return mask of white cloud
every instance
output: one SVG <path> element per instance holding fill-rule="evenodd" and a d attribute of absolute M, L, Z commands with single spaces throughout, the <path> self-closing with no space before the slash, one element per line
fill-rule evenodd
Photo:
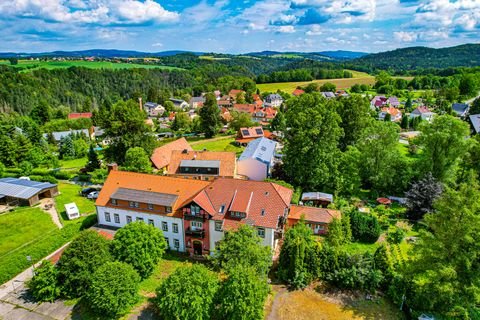
<path fill-rule="evenodd" d="M 394 38 L 396 41 L 405 42 L 412 42 L 416 41 L 417 37 L 417 34 L 414 32 L 410 32 L 400 31 L 398 32 L 394 32 Z"/>
<path fill-rule="evenodd" d="M 307 35 L 311 36 L 322 35 L 322 33 L 320 25 L 312 25 L 310 29 L 310 30 L 307 31 L 306 34 Z"/>
<path fill-rule="evenodd" d="M 276 30 L 277 32 L 282 33 L 294 33 L 296 31 L 294 27 L 295 26 L 289 25 L 285 26 L 279 26 Z"/>
<path fill-rule="evenodd" d="M 163 43 L 159 42 L 155 42 L 157 43 L 153 43 L 152 46 L 153 47 L 163 47 Z"/>

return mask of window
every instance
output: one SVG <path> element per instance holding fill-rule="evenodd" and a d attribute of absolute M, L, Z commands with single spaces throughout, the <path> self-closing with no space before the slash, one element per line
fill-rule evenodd
<path fill-rule="evenodd" d="M 168 226 L 167 222 L 162 222 L 162 230 L 166 232 L 168 232 Z"/>
<path fill-rule="evenodd" d="M 106 212 L 105 213 L 105 221 L 107 222 L 111 222 L 110 213 Z"/>
<path fill-rule="evenodd" d="M 192 229 L 202 229 L 203 227 L 203 223 L 201 222 L 195 221 L 191 221 L 191 225 Z"/>
<path fill-rule="evenodd" d="M 263 228 L 258 228 L 257 231 L 259 237 L 264 238 L 265 238 L 265 229 Z"/>
<path fill-rule="evenodd" d="M 169 239 L 170 238 L 166 237 L 164 238 L 167 244 L 167 247 L 169 247 Z"/>
<path fill-rule="evenodd" d="M 127 223 L 131 223 L 132 221 L 132 217 L 130 216 L 126 216 Z"/>
<path fill-rule="evenodd" d="M 167 213 L 171 213 L 172 211 L 172 207 L 166 207 L 166 211 Z"/>
<path fill-rule="evenodd" d="M 265 209 L 262 209 L 261 212 L 261 216 L 264 216 L 265 214 Z"/>
<path fill-rule="evenodd" d="M 191 214 L 194 215 L 198 215 L 200 212 L 200 207 L 196 205 L 191 205 Z"/>
<path fill-rule="evenodd" d="M 222 225 L 223 225 L 222 221 L 215 221 L 215 231 L 222 231 Z"/>
<path fill-rule="evenodd" d="M 111 199 L 112 206 L 113 205 L 117 205 L 118 204 L 116 199 Z"/>
<path fill-rule="evenodd" d="M 225 209 L 225 205 L 223 204 L 222 204 L 219 209 L 219 213 L 223 214 Z"/>
<path fill-rule="evenodd" d="M 148 222 L 148 224 L 154 226 L 154 220 L 153 219 L 149 219 Z"/>
<path fill-rule="evenodd" d="M 120 221 L 119 214 L 114 214 L 114 219 L 115 223 L 118 223 L 116 224 L 120 223 Z"/>
<path fill-rule="evenodd" d="M 142 217 L 138 217 L 137 216 L 136 221 L 144 221 L 144 218 Z"/>
<path fill-rule="evenodd" d="M 138 202 L 130 201 L 129 204 L 129 206 L 133 208 L 137 208 L 139 207 L 139 203 Z"/>
<path fill-rule="evenodd" d="M 177 223 L 173 223 L 172 225 L 173 233 L 178 233 L 178 224 Z"/>
<path fill-rule="evenodd" d="M 153 204 L 148 203 L 147 205 L 149 210 L 153 210 L 154 208 Z"/>
<path fill-rule="evenodd" d="M 177 249 L 179 249 L 180 243 L 181 242 L 177 239 L 174 239 L 174 247 Z"/>

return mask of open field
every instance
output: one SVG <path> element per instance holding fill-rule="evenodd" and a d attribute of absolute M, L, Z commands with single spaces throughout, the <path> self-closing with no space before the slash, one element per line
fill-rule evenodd
<path fill-rule="evenodd" d="M 75 202 L 79 210 L 82 215 L 88 214 L 95 213 L 95 208 L 94 201 L 81 196 L 79 193 L 82 188 L 78 185 L 66 183 L 59 183 L 59 189 L 61 193 L 55 199 L 57 211 L 64 223 L 71 223 L 67 219 L 65 212 L 64 205 L 67 203 Z"/>
<path fill-rule="evenodd" d="M 117 63 L 105 61 L 86 61 L 80 60 L 58 61 L 41 61 L 23 60 L 19 60 L 18 64 L 13 66 L 14 67 L 22 69 L 26 72 L 42 68 L 50 70 L 55 69 L 62 69 L 72 67 L 83 67 L 95 69 L 120 69 L 143 68 L 155 68 L 173 70 L 182 70 L 179 68 L 167 66 L 151 65 L 131 63 Z M 0 65 L 9 65 L 10 67 L 10 62 L 6 60 L 0 60 Z"/>
<path fill-rule="evenodd" d="M 295 82 L 273 83 L 257 84 L 257 88 L 262 92 L 275 92 L 279 90 L 289 93 L 293 92 L 298 86 L 302 87 L 307 85 L 311 83 L 316 83 L 322 85 L 328 82 L 336 85 L 337 89 L 346 89 L 350 88 L 353 84 L 364 84 L 371 85 L 375 84 L 375 77 L 366 73 L 359 72 L 355 71 L 349 71 L 353 73 L 353 78 L 327 79 L 315 80 L 311 81 Z M 399 77 L 410 81 L 413 77 Z"/>
<path fill-rule="evenodd" d="M 64 228 L 58 229 L 53 223 L 50 216 L 37 207 L 19 207 L 11 212 L 0 215 L 0 285 L 13 277 L 66 243 L 76 236 L 80 230 L 91 225 L 95 221 L 96 217 L 92 215 L 71 221 L 66 221 L 63 219 Z M 75 201 L 80 209 L 81 213 L 94 212 L 93 202 L 77 195 L 81 186 L 59 183 L 59 190 L 62 194 L 55 198 L 58 211 L 62 213 L 64 203 Z M 31 256 L 32 262 L 26 260 L 26 256 Z"/>
<path fill-rule="evenodd" d="M 60 168 L 63 170 L 76 169 L 80 169 L 84 167 L 87 163 L 88 160 L 87 157 L 82 158 L 69 160 L 60 160 Z"/>
<path fill-rule="evenodd" d="M 200 151 L 205 149 L 209 151 L 229 151 L 234 152 L 238 155 L 242 153 L 244 149 L 243 147 L 239 147 L 234 144 L 235 138 L 231 137 L 224 137 L 220 138 L 216 138 L 207 140 L 202 140 L 190 142 L 190 144 L 194 150 Z"/>

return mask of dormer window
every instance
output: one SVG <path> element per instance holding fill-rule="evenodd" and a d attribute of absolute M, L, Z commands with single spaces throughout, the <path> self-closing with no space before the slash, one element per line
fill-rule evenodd
<path fill-rule="evenodd" d="M 149 203 L 147 205 L 149 210 L 153 210 L 154 208 L 153 204 Z"/>
<path fill-rule="evenodd" d="M 113 205 L 118 205 L 117 200 L 115 199 L 111 199 L 112 206 Z"/>
<path fill-rule="evenodd" d="M 223 214 L 225 210 L 225 206 L 226 205 L 222 204 L 219 209 L 219 213 L 222 214 Z"/>
<path fill-rule="evenodd" d="M 265 209 L 261 209 L 261 216 L 265 216 Z"/>
<path fill-rule="evenodd" d="M 134 201 L 130 201 L 129 204 L 130 207 L 133 208 L 139 208 L 139 203 Z"/>

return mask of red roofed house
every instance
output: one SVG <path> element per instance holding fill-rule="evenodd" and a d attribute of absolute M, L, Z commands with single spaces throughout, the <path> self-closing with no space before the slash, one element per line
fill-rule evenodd
<path fill-rule="evenodd" d="M 72 113 L 68 114 L 68 119 L 72 119 L 87 118 L 92 118 L 92 114 L 91 112 L 87 112 L 85 113 Z"/>
<path fill-rule="evenodd" d="M 288 218 L 288 225 L 291 226 L 295 225 L 300 220 L 302 216 L 305 220 L 305 223 L 312 229 L 313 233 L 318 235 L 322 234 L 326 234 L 328 231 L 328 225 L 332 222 L 334 218 L 339 219 L 341 218 L 341 212 L 337 210 L 327 209 L 323 208 L 291 205 L 290 212 Z"/>
<path fill-rule="evenodd" d="M 233 106 L 233 110 L 238 112 L 242 112 L 252 114 L 255 112 L 256 108 L 255 104 L 234 104 Z"/>
<path fill-rule="evenodd" d="M 419 106 L 410 114 L 410 118 L 421 117 L 422 121 L 423 120 L 431 121 L 433 119 L 434 113 L 430 111 L 428 107 L 426 106 Z"/>
<path fill-rule="evenodd" d="M 228 95 L 230 99 L 234 101 L 236 100 L 238 95 L 243 93 L 244 95 L 245 93 L 245 91 L 236 89 L 233 89 L 229 91 Z"/>
<path fill-rule="evenodd" d="M 384 120 L 386 115 L 389 114 L 390 114 L 392 123 L 393 122 L 396 122 L 401 121 L 402 117 L 402 113 L 399 109 L 392 107 L 386 107 L 382 108 L 380 113 L 379 114 L 379 120 Z"/>
<path fill-rule="evenodd" d="M 150 159 L 156 169 L 161 170 L 168 171 L 168 167 L 170 163 L 172 152 L 173 150 L 181 151 L 185 150 L 189 151 L 193 151 L 190 145 L 185 138 L 181 138 L 173 141 L 155 149 Z"/>
<path fill-rule="evenodd" d="M 171 154 L 170 162 L 167 175 L 171 176 L 180 177 L 185 179 L 212 180 L 216 178 L 223 177 L 234 178 L 236 171 L 236 154 L 232 152 L 194 151 L 182 150 L 173 150 Z"/>
<path fill-rule="evenodd" d="M 305 93 L 305 91 L 301 89 L 298 88 L 296 89 L 292 92 L 292 95 L 297 96 L 299 96 Z"/>
<path fill-rule="evenodd" d="M 263 239 L 263 244 L 275 249 L 282 234 L 286 220 L 293 191 L 289 189 L 274 183 L 220 178 L 213 182 L 193 198 L 190 204 L 183 209 L 184 215 L 185 242 L 188 251 L 196 255 L 213 252 L 218 241 L 222 240 L 225 231 L 232 230 L 243 224 L 251 225 L 257 230 L 257 234 Z"/>

